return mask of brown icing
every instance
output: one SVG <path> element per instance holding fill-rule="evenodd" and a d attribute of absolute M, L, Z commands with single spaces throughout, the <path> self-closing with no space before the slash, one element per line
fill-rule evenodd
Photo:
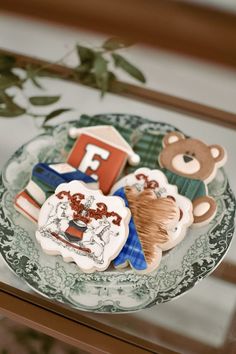
<path fill-rule="evenodd" d="M 133 187 L 126 187 L 125 190 L 127 198 L 132 215 L 143 249 L 146 260 L 149 264 L 154 261 L 157 245 L 168 241 L 168 231 L 178 222 L 180 214 L 179 209 L 174 201 L 169 198 L 157 198 L 153 190 L 149 189 L 145 189 L 140 193 Z"/>
<path fill-rule="evenodd" d="M 117 213 L 113 211 L 109 212 L 105 203 L 96 203 L 97 208 L 95 209 L 90 208 L 86 209 L 86 214 L 83 215 L 82 212 L 85 208 L 84 204 L 80 202 L 85 198 L 83 194 L 79 193 L 78 193 L 71 195 L 70 192 L 66 191 L 61 191 L 56 195 L 59 199 L 63 199 L 65 196 L 69 201 L 69 203 L 71 208 L 74 212 L 73 217 L 74 220 L 80 220 L 86 223 L 87 224 L 89 223 L 91 219 L 102 219 L 103 217 L 104 216 L 113 218 L 112 223 L 119 226 L 122 219 L 122 217 Z"/>
<path fill-rule="evenodd" d="M 164 147 L 159 156 L 159 161 L 161 166 L 178 175 L 189 178 L 202 180 L 208 183 L 214 178 L 215 169 L 222 166 L 224 164 L 226 157 L 226 153 L 223 147 L 219 145 L 208 145 L 198 139 L 186 138 L 181 134 L 177 132 L 172 132 L 165 135 L 163 142 Z M 195 164 L 193 172 L 188 169 Z M 173 142 L 172 139 L 176 139 Z"/>
<path fill-rule="evenodd" d="M 153 180 L 149 180 L 148 176 L 142 173 L 136 175 L 136 179 L 141 181 L 142 179 L 144 182 L 144 189 L 154 189 L 159 187 L 159 185 L 157 181 Z"/>

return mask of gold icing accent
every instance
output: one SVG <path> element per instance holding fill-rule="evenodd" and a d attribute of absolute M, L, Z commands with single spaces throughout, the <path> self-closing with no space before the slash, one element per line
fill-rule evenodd
<path fill-rule="evenodd" d="M 126 186 L 125 191 L 126 195 L 139 238 L 141 242 L 146 261 L 150 263 L 154 261 L 156 254 L 156 245 L 167 242 L 169 238 L 168 231 L 176 225 L 180 216 L 180 212 L 174 200 L 167 198 L 157 198 L 153 190 L 149 189 L 146 189 L 141 192 L 138 192 L 135 187 Z"/>

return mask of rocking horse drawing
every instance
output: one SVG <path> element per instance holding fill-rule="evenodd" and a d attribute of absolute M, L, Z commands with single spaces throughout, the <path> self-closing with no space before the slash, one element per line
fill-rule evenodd
<path fill-rule="evenodd" d="M 122 221 L 122 216 L 113 209 L 113 203 L 108 204 L 99 200 L 94 195 L 94 191 L 87 189 L 89 193 L 73 193 L 67 190 L 61 190 L 48 200 L 47 216 L 42 227 L 40 229 L 40 233 L 48 236 L 48 233 L 57 242 L 71 249 L 81 256 L 91 258 L 96 264 L 104 264 L 104 253 L 107 248 L 111 247 L 112 241 L 120 235 L 120 226 Z M 102 195 L 102 198 L 115 198 L 113 197 L 106 197 Z"/>

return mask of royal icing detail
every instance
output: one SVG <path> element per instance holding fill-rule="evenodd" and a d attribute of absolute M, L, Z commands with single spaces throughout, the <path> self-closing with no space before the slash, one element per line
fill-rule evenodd
<path fill-rule="evenodd" d="M 97 188 L 98 186 L 96 181 L 91 177 L 78 170 L 66 163 L 50 164 L 43 163 L 39 163 L 34 166 L 32 173 L 31 179 L 25 188 L 25 190 L 21 192 L 16 196 L 14 204 L 18 211 L 31 220 L 37 223 L 39 211 L 41 206 L 50 195 L 53 194 L 58 185 L 62 183 L 69 182 L 73 180 L 80 180 L 88 184 L 89 188 Z"/>
<path fill-rule="evenodd" d="M 113 126 L 96 126 L 94 127 L 90 127 L 75 129 L 77 128 L 71 128 L 69 132 L 70 137 L 77 139 L 67 161 L 71 165 L 94 178 L 99 183 L 100 188 L 106 195 L 120 174 L 127 160 L 132 165 L 137 165 L 140 160 L 139 156 L 135 154 L 131 147 L 123 138 Z"/>
<path fill-rule="evenodd" d="M 157 198 L 154 191 L 150 188 L 140 192 L 134 187 L 127 187 L 116 191 L 115 195 L 123 197 L 128 207 L 130 208 L 132 217 L 129 226 L 129 235 L 126 243 L 119 255 L 114 261 L 114 265 L 117 267 L 124 267 L 129 263 L 132 268 L 138 272 L 147 273 L 155 270 L 158 266 L 162 257 L 162 244 L 166 243 L 169 238 L 168 231 L 172 230 L 178 222 L 180 216 L 180 212 L 173 200 L 169 198 Z"/>
<path fill-rule="evenodd" d="M 61 254 L 64 260 L 68 262 L 74 261 L 80 268 L 84 272 L 104 271 L 109 265 L 111 261 L 117 256 L 127 240 L 128 234 L 128 226 L 130 219 L 130 212 L 121 198 L 110 196 L 104 196 L 101 191 L 89 189 L 84 183 L 77 181 L 73 181 L 66 184 L 62 184 L 57 187 L 55 194 L 48 198 L 41 208 L 38 223 L 38 229 L 36 233 L 36 237 L 42 248 L 47 254 Z"/>
<path fill-rule="evenodd" d="M 214 179 L 218 168 L 222 167 L 225 163 L 227 159 L 226 151 L 219 145 L 207 145 L 203 142 L 199 140 L 191 138 L 186 138 L 182 133 L 176 132 L 170 132 L 163 137 L 163 149 L 159 156 L 159 163 L 168 179 L 169 183 L 177 185 L 179 193 L 187 197 L 192 200 L 194 209 L 193 213 L 194 217 L 194 225 L 203 226 L 212 220 L 216 213 L 217 209 L 216 201 L 208 195 L 207 185 Z"/>
<path fill-rule="evenodd" d="M 177 245 L 185 237 L 188 227 L 193 223 L 192 210 L 192 205 L 190 200 L 178 194 L 177 187 L 169 184 L 165 175 L 159 170 L 151 170 L 147 168 L 140 168 L 133 173 L 125 177 L 116 183 L 111 192 L 124 198 L 126 205 L 130 207 L 126 192 L 124 192 L 124 187 L 131 186 L 135 189 L 137 193 L 141 193 L 147 191 L 149 198 L 151 193 L 151 201 L 148 205 L 148 200 L 143 202 L 146 203 L 145 212 L 152 214 L 152 199 L 154 198 L 158 212 L 154 213 L 153 218 L 156 214 L 156 221 L 162 226 L 166 236 L 164 239 L 161 239 L 158 226 L 155 226 L 155 218 L 151 220 L 151 214 L 149 218 L 150 224 L 141 224 L 141 230 L 146 228 L 151 228 L 154 236 L 148 238 L 149 241 L 154 243 L 155 235 L 154 229 L 159 237 L 156 249 L 157 254 L 154 258 L 153 262 L 147 262 L 146 268 L 144 262 L 136 262 L 134 258 L 143 259 L 144 251 L 143 253 L 140 246 L 136 247 L 140 240 L 137 241 L 137 234 L 133 231 L 135 223 L 133 216 L 130 223 L 130 232 L 126 243 L 119 255 L 113 262 L 116 267 L 122 267 L 129 263 L 136 271 L 149 272 L 157 268 L 160 262 L 162 256 L 162 252 L 170 249 Z M 174 209 L 179 212 L 174 214 Z M 170 220 L 170 215 L 174 218 Z M 136 223 L 140 222 L 136 218 Z M 136 254 L 138 249 L 139 255 Z M 161 215 L 161 219 L 157 218 Z M 141 198 L 144 195 L 140 194 Z"/>

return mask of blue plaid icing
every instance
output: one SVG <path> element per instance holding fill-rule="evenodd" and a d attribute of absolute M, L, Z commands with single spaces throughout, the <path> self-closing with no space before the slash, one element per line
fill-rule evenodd
<path fill-rule="evenodd" d="M 145 270 L 147 267 L 147 263 L 143 252 L 141 243 L 138 236 L 134 222 L 133 217 L 131 217 L 129 225 L 129 233 L 128 238 L 126 242 L 118 256 L 113 260 L 113 264 L 116 266 L 123 265 L 127 260 L 133 268 L 137 270 Z M 124 188 L 121 188 L 115 192 L 114 195 L 120 197 L 125 201 L 125 205 L 129 208 L 128 201 L 125 194 Z"/>
<path fill-rule="evenodd" d="M 78 170 L 70 172 L 64 173 L 59 173 L 54 170 L 47 165 L 49 164 L 43 163 L 38 163 L 38 164 L 34 166 L 32 173 L 32 178 L 37 184 L 37 180 L 38 181 L 44 184 L 45 186 L 53 191 L 57 188 L 56 187 L 62 183 L 69 182 L 73 180 L 80 180 L 86 183 L 91 183 L 96 181 L 93 178 Z"/>

